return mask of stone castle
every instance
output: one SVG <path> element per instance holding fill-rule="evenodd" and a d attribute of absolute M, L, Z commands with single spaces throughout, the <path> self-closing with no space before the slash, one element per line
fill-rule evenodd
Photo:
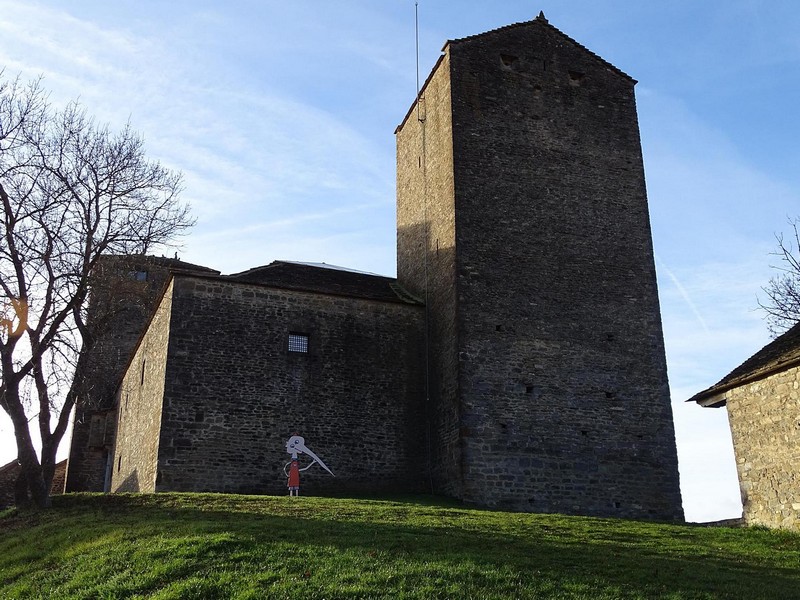
<path fill-rule="evenodd" d="M 142 301 L 122 312 L 90 357 L 84 406 L 76 415 L 66 490 L 208 491 L 285 494 L 286 439 L 299 431 L 337 475 L 313 469 L 304 473 L 303 493 L 330 494 L 431 491 L 482 506 L 515 510 L 682 520 L 677 462 L 634 92 L 635 80 L 550 25 L 542 13 L 536 19 L 445 43 L 443 53 L 397 131 L 397 279 L 315 264 L 278 262 L 230 276 L 175 260 L 144 257 L 110 258 L 105 266 L 139 287 Z M 120 295 L 95 296 L 95 306 L 113 304 Z"/>

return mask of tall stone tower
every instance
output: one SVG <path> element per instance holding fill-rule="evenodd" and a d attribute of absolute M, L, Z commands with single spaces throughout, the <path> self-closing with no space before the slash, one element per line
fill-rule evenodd
<path fill-rule="evenodd" d="M 65 487 L 66 492 L 103 491 L 109 489 L 117 413 L 115 393 L 137 343 L 147 325 L 171 273 L 219 274 L 219 271 L 181 261 L 176 258 L 136 255 L 124 256 L 112 255 L 103 258 L 93 273 L 92 293 L 89 309 L 89 325 L 97 342 L 86 354 L 73 382 L 79 391 L 79 401 L 75 409 Z"/>
<path fill-rule="evenodd" d="M 435 489 L 481 505 L 519 510 L 682 520 L 677 462 L 634 91 L 634 80 L 549 24 L 542 13 L 535 20 L 448 42 L 415 103 L 397 130 L 398 192 L 398 280 L 426 302 L 428 313 L 428 418 L 432 477 Z"/>

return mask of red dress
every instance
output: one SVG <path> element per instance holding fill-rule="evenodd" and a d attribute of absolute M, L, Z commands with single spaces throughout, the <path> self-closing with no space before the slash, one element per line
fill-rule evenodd
<path fill-rule="evenodd" d="M 290 465 L 288 477 L 288 488 L 299 488 L 300 484 L 299 465 L 298 460 L 292 460 Z"/>

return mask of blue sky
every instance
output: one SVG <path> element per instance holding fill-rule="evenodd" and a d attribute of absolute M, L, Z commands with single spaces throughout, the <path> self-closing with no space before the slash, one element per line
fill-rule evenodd
<path fill-rule="evenodd" d="M 175 1 L 72 1 L 0 0 L 0 63 L 7 75 L 42 76 L 55 105 L 77 96 L 98 120 L 120 129 L 128 119 L 146 140 L 149 155 L 186 174 L 185 199 L 192 203 L 199 222 L 180 250 L 181 258 L 232 273 L 277 259 L 330 263 L 387 275 L 395 274 L 394 131 L 415 97 L 414 0 Z M 636 87 L 686 513 L 691 521 L 739 516 L 741 510 L 726 412 L 685 405 L 682 401 L 715 382 L 769 341 L 756 298 L 769 277 L 776 232 L 788 230 L 787 217 L 800 216 L 800 122 L 800 5 L 792 0 L 616 1 L 605 0 L 465 1 L 420 0 L 420 73 L 424 80 L 445 41 L 534 18 L 542 9 L 551 23 L 639 81 Z M 0 429 L 0 464 L 14 458 L 13 436 L 5 419 Z"/>

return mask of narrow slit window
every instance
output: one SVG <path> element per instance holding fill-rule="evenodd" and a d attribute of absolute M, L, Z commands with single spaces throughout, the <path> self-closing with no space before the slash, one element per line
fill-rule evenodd
<path fill-rule="evenodd" d="M 308 335 L 297 333 L 289 333 L 288 340 L 288 351 L 292 353 L 308 353 L 308 342 L 309 338 Z"/>

